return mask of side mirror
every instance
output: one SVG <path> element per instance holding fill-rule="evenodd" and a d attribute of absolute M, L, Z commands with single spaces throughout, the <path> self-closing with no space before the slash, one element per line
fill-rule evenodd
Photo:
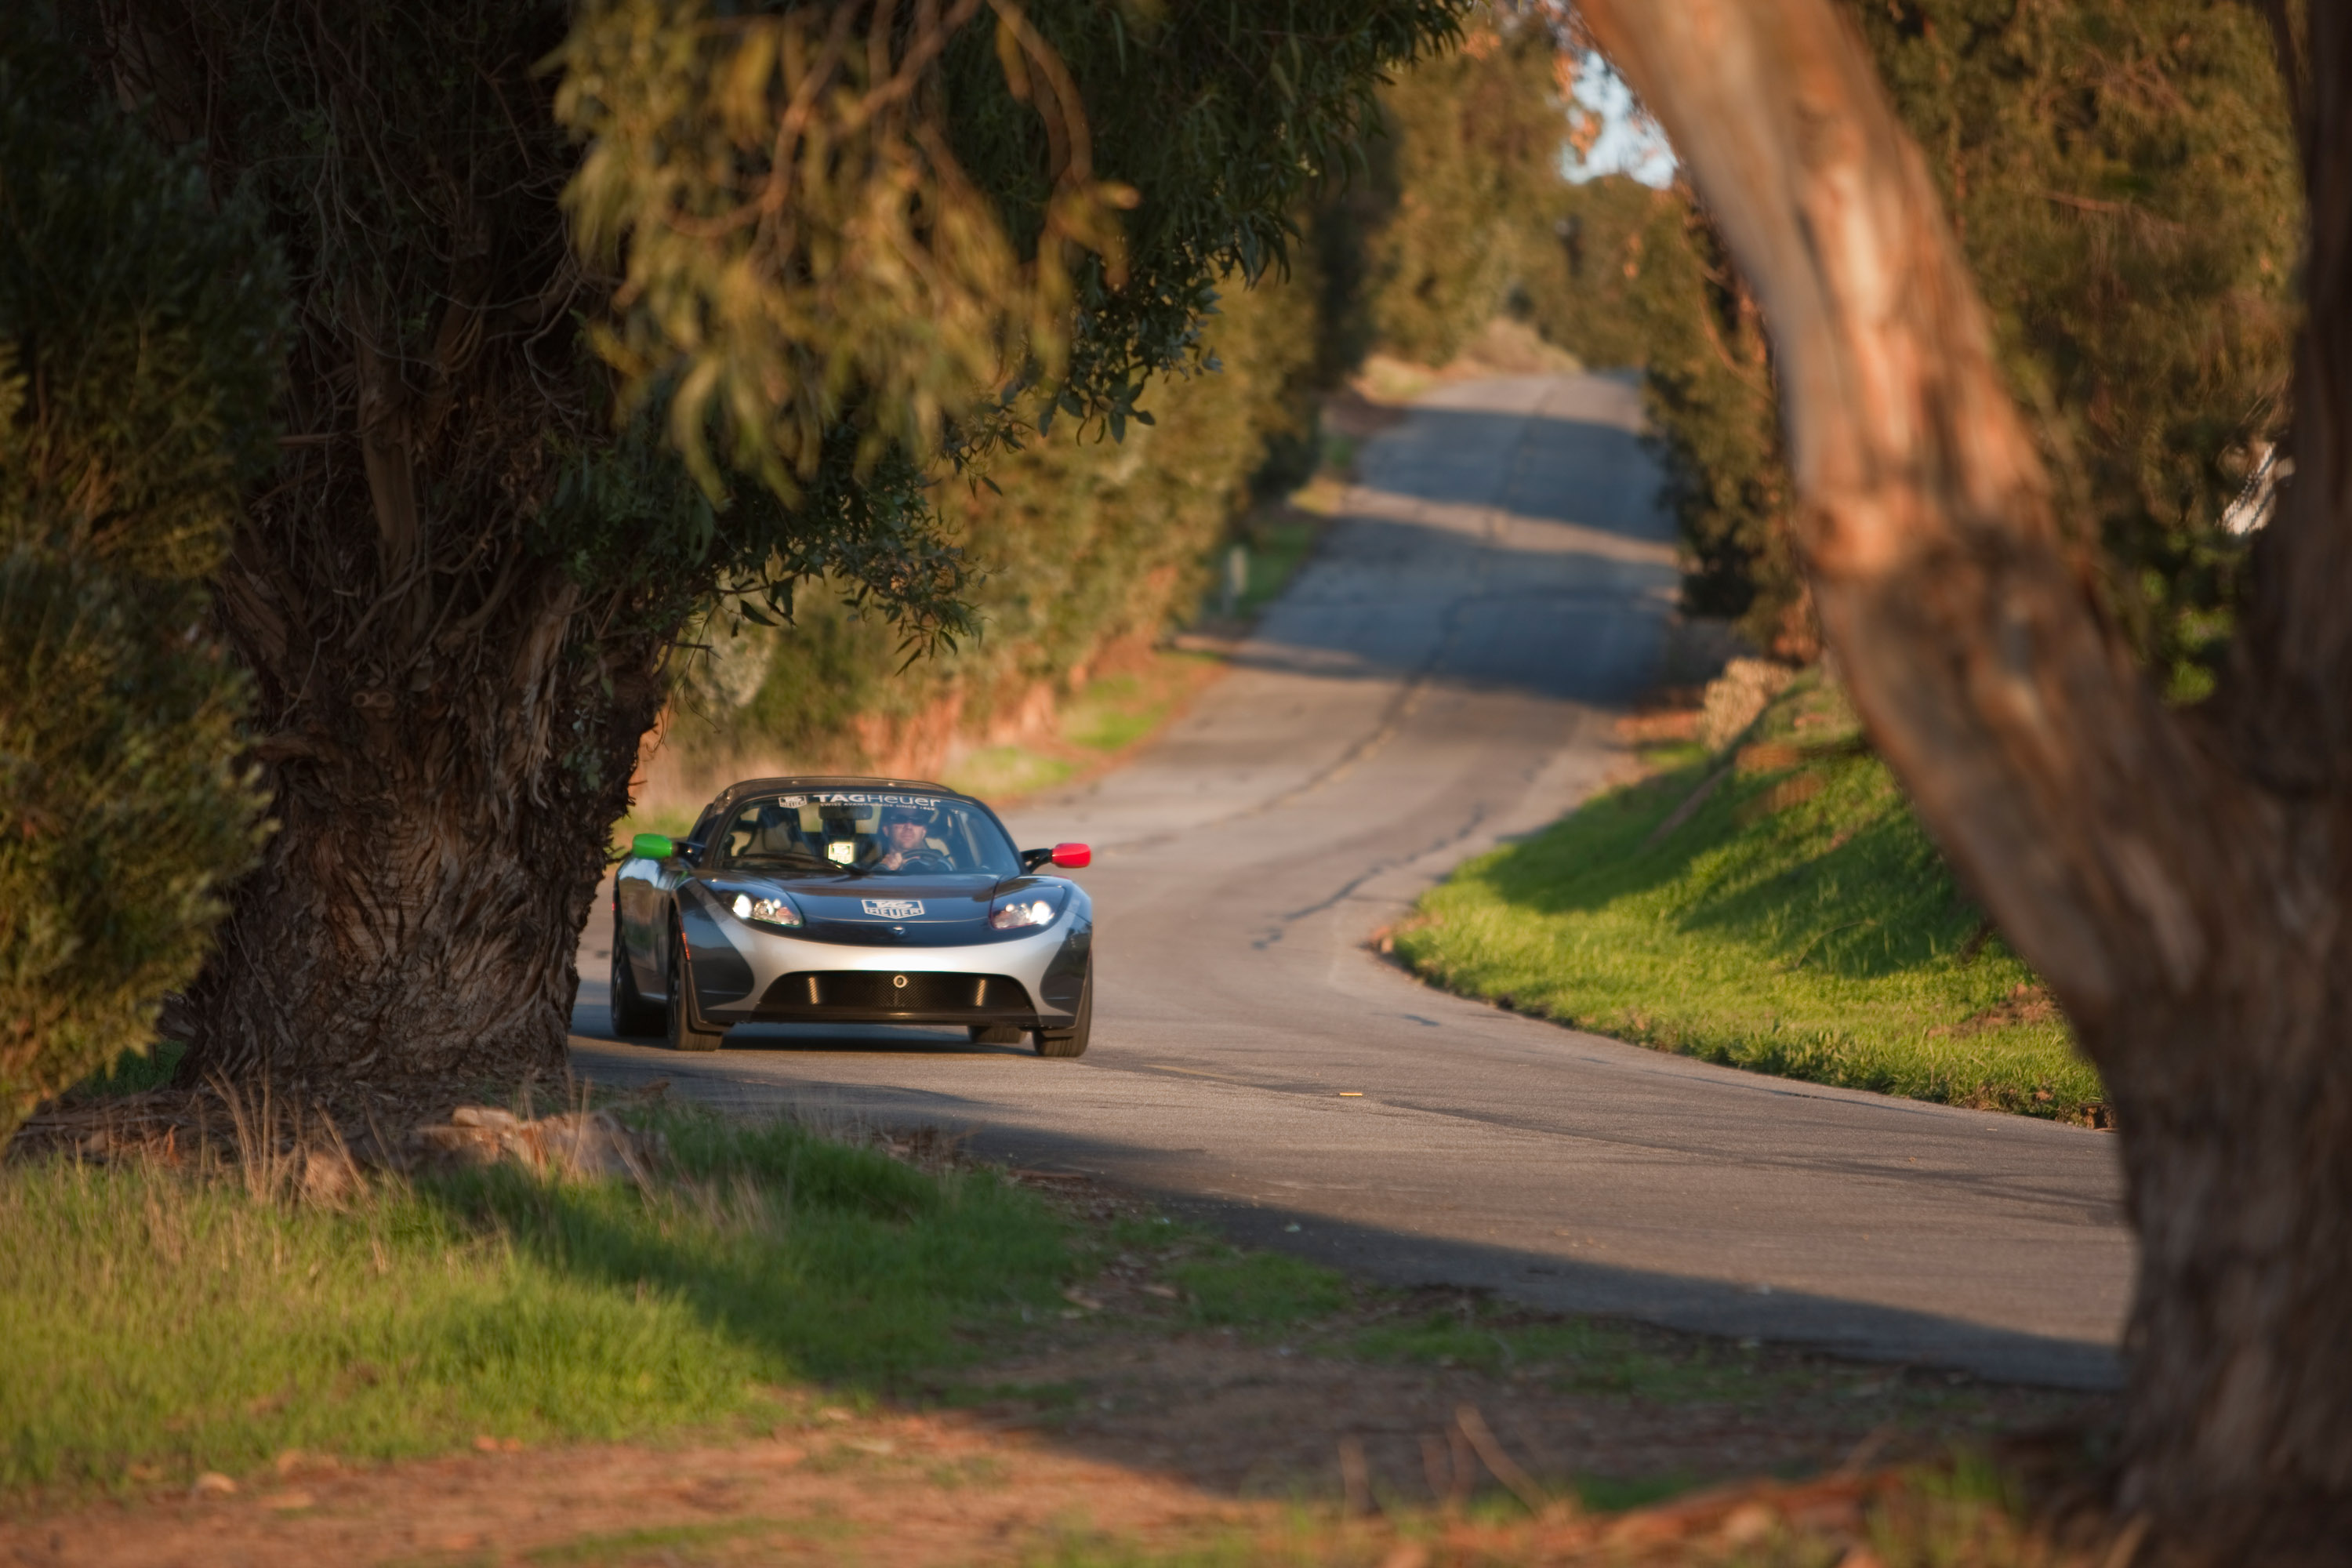
<path fill-rule="evenodd" d="M 691 863 L 698 859 L 703 846 L 695 840 L 671 837 L 659 834 L 642 833 L 635 836 L 632 842 L 632 856 L 658 859 L 680 858 Z"/>
<path fill-rule="evenodd" d="M 1055 866 L 1066 868 L 1082 868 L 1090 865 L 1091 858 L 1090 846 L 1081 843 L 1061 843 L 1054 847 L 1050 858 Z"/>

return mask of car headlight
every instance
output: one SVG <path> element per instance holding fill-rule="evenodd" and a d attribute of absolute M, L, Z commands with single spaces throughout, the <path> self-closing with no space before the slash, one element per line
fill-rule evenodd
<path fill-rule="evenodd" d="M 1052 895 L 1035 892 L 1025 892 L 996 905 L 990 916 L 990 925 L 996 930 L 1012 930 L 1049 925 L 1059 912 L 1059 900 Z"/>
<path fill-rule="evenodd" d="M 730 904 L 731 912 L 739 919 L 751 923 L 780 927 L 798 927 L 803 923 L 801 915 L 788 900 L 773 896 L 755 898 L 748 893 L 738 892 Z"/>

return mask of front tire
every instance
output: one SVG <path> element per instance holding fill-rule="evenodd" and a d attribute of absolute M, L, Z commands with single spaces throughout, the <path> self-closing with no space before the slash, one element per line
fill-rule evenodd
<path fill-rule="evenodd" d="M 692 1001 L 690 962 L 681 932 L 672 928 L 666 1019 L 668 1047 L 682 1052 L 717 1051 L 724 1038 L 726 1029 L 710 1030 L 703 1026 Z"/>
<path fill-rule="evenodd" d="M 1085 1055 L 1090 1040 L 1092 986 L 1090 965 L 1082 988 L 1081 998 L 1071 1026 L 1066 1028 L 1052 1030 L 1039 1029 L 1033 1033 L 1034 1049 L 1041 1058 L 1073 1058 Z"/>
<path fill-rule="evenodd" d="M 611 1032 L 618 1038 L 663 1035 L 667 1026 L 663 1011 L 646 1000 L 638 991 L 619 924 L 616 918 L 612 947 L 612 963 L 608 997 L 608 1015 Z"/>

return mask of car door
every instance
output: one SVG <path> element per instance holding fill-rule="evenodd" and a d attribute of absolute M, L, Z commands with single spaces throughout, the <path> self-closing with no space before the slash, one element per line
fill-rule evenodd
<path fill-rule="evenodd" d="M 677 924 L 677 889 L 696 875 L 697 862 L 710 853 L 708 847 L 700 850 L 688 850 L 657 862 L 647 862 L 654 868 L 648 900 L 645 952 L 653 973 L 641 988 L 644 994 L 667 998 L 671 944 Z M 720 819 L 720 801 L 706 808 L 686 838 L 690 842 L 708 845 Z"/>
<path fill-rule="evenodd" d="M 651 997 L 663 994 L 662 973 L 653 956 L 651 912 L 661 895 L 658 884 L 659 862 L 640 856 L 624 860 L 615 872 L 615 935 L 640 994 Z"/>
<path fill-rule="evenodd" d="M 677 887 L 693 874 L 693 865 L 682 855 L 661 859 L 631 858 L 615 875 L 621 926 L 639 994 L 650 1000 L 667 999 L 670 938 Z M 715 816 L 715 805 L 706 808 L 687 838 L 697 841 L 707 832 Z"/>

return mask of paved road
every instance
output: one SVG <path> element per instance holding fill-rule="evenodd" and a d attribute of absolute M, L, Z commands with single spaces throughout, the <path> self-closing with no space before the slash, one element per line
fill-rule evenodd
<path fill-rule="evenodd" d="M 2088 1131 L 1798 1084 L 1662 1056 L 1431 992 L 1373 956 L 1366 939 L 1462 858 L 1551 820 L 1621 767 L 1610 718 L 1654 673 L 1676 576 L 1630 387 L 1605 376 L 1493 379 L 1441 390 L 1365 450 L 1349 514 L 1202 703 L 1129 768 L 1013 814 L 1023 842 L 1090 839 L 1099 931 L 1095 1047 L 1072 1064 L 925 1031 L 741 1029 L 711 1058 L 603 1039 L 606 921 L 591 922 L 573 1054 L 581 1071 L 614 1083 L 665 1076 L 711 1101 L 973 1130 L 980 1150 L 1028 1163 L 1097 1172 L 1263 1243 L 1396 1281 L 1483 1285 L 1528 1302 L 2067 1385 L 2109 1383 L 2132 1260 L 2112 1139 Z"/>

